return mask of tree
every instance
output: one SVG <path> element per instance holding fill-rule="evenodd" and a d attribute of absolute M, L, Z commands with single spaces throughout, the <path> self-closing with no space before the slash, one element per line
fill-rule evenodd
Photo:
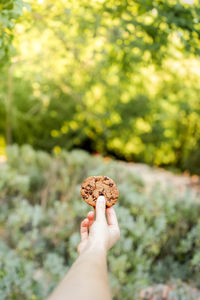
<path fill-rule="evenodd" d="M 28 1 L 33 10 L 24 14 L 14 31 L 14 47 L 18 50 L 14 59 L 16 66 L 13 73 L 14 78 L 12 115 L 13 141 L 20 144 L 29 143 L 35 147 L 50 151 L 57 146 L 68 148 L 78 147 L 113 155 L 123 159 L 141 161 L 164 166 L 174 165 L 182 168 L 187 165 L 192 148 L 197 150 L 198 131 L 199 97 L 199 77 L 197 73 L 199 66 L 199 9 L 197 2 L 181 1 L 133 1 L 93 0 L 89 5 L 87 0 L 56 1 L 50 0 Z"/>
<path fill-rule="evenodd" d="M 10 56 L 14 51 L 13 46 L 12 48 L 13 33 L 13 29 L 18 18 L 22 15 L 23 9 L 24 7 L 29 8 L 29 6 L 22 0 L 1 0 L 0 3 L 0 67 L 1 67 L 8 63 Z"/>

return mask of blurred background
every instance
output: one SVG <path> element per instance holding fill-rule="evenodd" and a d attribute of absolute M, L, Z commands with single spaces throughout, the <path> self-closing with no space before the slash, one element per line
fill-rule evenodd
<path fill-rule="evenodd" d="M 80 184 L 87 176 L 104 174 L 110 176 L 117 182 L 120 192 L 120 203 L 116 207 L 121 229 L 121 241 L 109 254 L 109 273 L 114 300 L 145 298 L 145 288 L 152 286 L 151 293 L 169 293 L 172 299 L 197 299 L 200 295 L 199 267 L 200 253 L 199 189 L 193 189 L 183 181 L 178 181 L 170 172 L 171 183 L 153 168 L 158 166 L 177 174 L 190 174 L 195 182 L 199 184 L 200 164 L 200 0 L 194 0 L 105 0 L 26 0 L 1 0 L 0 5 L 0 233 L 2 237 L 0 244 L 0 299 L 31 299 L 42 300 L 50 293 L 77 256 L 75 248 L 79 241 L 79 224 L 89 208 L 80 198 Z"/>
<path fill-rule="evenodd" d="M 200 124 L 199 120 L 200 106 L 199 96 L 200 90 L 200 46 L 199 1 L 110 1 L 97 0 L 89 1 L 52 1 L 48 0 L 26 1 L 30 4 L 23 6 L 22 1 L 1 1 L 1 48 L 0 57 L 1 61 L 0 112 L 0 146 L 2 155 L 5 146 L 14 143 L 21 145 L 27 143 L 38 149 L 59 152 L 61 147 L 68 150 L 79 148 L 128 161 L 143 162 L 176 170 L 188 170 L 193 173 L 200 173 Z M 23 13 L 15 27 L 13 18 Z"/>

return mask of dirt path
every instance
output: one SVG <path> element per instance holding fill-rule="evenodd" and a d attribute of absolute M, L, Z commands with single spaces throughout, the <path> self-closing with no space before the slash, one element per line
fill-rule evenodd
<path fill-rule="evenodd" d="M 173 173 L 160 168 L 155 167 L 151 167 L 147 165 L 138 163 L 125 163 L 130 169 L 134 174 L 138 175 L 143 179 L 146 184 L 147 188 L 149 187 L 150 188 L 157 183 L 161 186 L 161 188 L 165 189 L 169 186 L 175 187 L 176 191 L 177 191 L 181 193 L 185 193 L 188 189 L 192 191 L 193 194 L 200 196 L 200 177 L 196 175 L 190 176 L 185 172 L 185 173 L 179 175 L 173 174 Z"/>

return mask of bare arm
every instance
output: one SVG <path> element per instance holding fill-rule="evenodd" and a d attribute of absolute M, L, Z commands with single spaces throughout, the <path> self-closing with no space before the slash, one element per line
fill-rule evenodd
<path fill-rule="evenodd" d="M 93 299 L 100 300 L 109 300 L 111 299 L 108 282 L 107 273 L 106 258 L 106 254 L 99 252 L 99 253 L 94 250 L 88 250 L 81 254 L 71 268 L 57 288 L 48 300 L 81 300 L 95 300 Z"/>
<path fill-rule="evenodd" d="M 81 226 L 81 242 L 78 247 L 79 256 L 61 282 L 48 299 L 49 300 L 110 300 L 111 296 L 108 279 L 107 268 L 107 252 L 116 242 L 119 238 L 120 234 L 116 215 L 114 210 L 112 207 L 106 209 L 108 224 L 105 215 L 105 198 L 101 196 L 98 198 L 96 208 L 96 222 L 94 219 L 94 211 L 89 212 L 87 218 L 82 221 Z M 88 227 L 89 229 L 89 235 L 88 232 Z"/>

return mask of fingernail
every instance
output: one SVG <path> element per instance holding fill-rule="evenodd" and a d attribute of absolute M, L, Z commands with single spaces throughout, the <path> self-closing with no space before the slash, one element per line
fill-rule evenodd
<path fill-rule="evenodd" d="M 105 203 L 105 197 L 103 196 L 99 196 L 98 199 L 99 203 Z"/>

